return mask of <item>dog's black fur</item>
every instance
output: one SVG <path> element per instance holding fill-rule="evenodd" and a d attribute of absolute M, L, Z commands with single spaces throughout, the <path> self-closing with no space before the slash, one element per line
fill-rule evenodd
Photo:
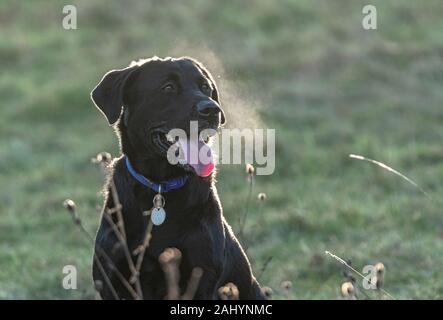
<path fill-rule="evenodd" d="M 154 226 L 151 241 L 144 258 L 140 278 L 144 299 L 163 299 L 166 294 L 166 282 L 158 261 L 159 256 L 166 247 L 177 247 L 182 253 L 180 288 L 184 289 L 193 267 L 202 267 L 203 275 L 195 299 L 217 299 L 217 289 L 231 281 L 238 287 L 240 299 L 264 299 L 259 285 L 253 276 L 249 262 L 243 250 L 223 216 L 222 209 L 217 193 L 213 174 L 205 178 L 198 176 L 186 165 L 171 165 L 166 158 L 165 141 L 155 142 L 153 138 L 159 132 L 164 133 L 173 128 L 181 128 L 187 132 L 191 120 L 199 120 L 199 130 L 210 128 L 216 129 L 225 121 L 223 112 L 220 107 L 219 93 L 211 74 L 196 60 L 187 57 L 161 59 L 156 57 L 131 64 L 128 68 L 108 72 L 92 92 L 93 101 L 106 117 L 110 125 L 117 123 L 115 127 L 119 139 L 122 153 L 129 158 L 136 171 L 153 181 L 163 181 L 187 174 L 189 177 L 184 187 L 163 194 L 166 201 L 165 209 L 167 213 L 166 221 L 160 226 Z M 112 175 L 122 207 L 128 246 L 131 252 L 143 242 L 148 222 L 142 212 L 151 208 L 155 192 L 136 181 L 128 172 L 122 156 L 112 162 Z M 106 220 L 102 217 L 95 244 L 95 250 L 120 298 L 129 299 L 133 298 L 116 275 L 115 269 L 103 256 L 103 251 L 111 258 L 116 268 L 129 280 L 130 274 L 123 250 Z M 94 281 L 101 280 L 102 288 L 98 291 L 103 299 L 114 298 L 95 261 L 92 268 Z M 108 183 L 105 187 L 106 195 L 104 210 L 115 207 Z M 210 106 L 211 112 L 198 112 L 199 101 Z"/>

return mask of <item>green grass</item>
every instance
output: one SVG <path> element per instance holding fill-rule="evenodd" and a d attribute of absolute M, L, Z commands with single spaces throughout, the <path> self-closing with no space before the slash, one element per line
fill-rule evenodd
<path fill-rule="evenodd" d="M 274 289 L 276 298 L 283 298 L 280 281 L 293 280 L 292 299 L 337 299 L 342 278 L 342 265 L 323 254 L 326 249 L 351 261 L 360 272 L 365 265 L 382 261 L 387 269 L 385 289 L 395 297 L 404 299 L 443 298 L 443 219 L 441 215 L 443 179 L 443 89 L 443 5 L 440 0 L 418 1 L 373 0 L 378 12 L 378 30 L 365 32 L 361 26 L 363 1 L 281 1 L 278 5 L 265 0 L 213 2 L 198 0 L 174 4 L 168 1 L 86 1 L 69 1 L 78 7 L 78 31 L 62 30 L 62 1 L 1 1 L 0 6 L 0 25 L 2 36 L 0 47 L 0 211 L 0 298 L 77 299 L 94 297 L 90 276 L 92 247 L 74 226 L 60 203 L 67 197 L 76 200 L 80 214 L 91 233 L 96 230 L 102 200 L 98 194 L 105 179 L 89 159 L 102 150 L 118 154 L 117 139 L 89 100 L 89 92 L 107 70 L 125 66 L 133 59 L 152 56 L 191 55 L 203 61 L 220 79 L 222 97 L 231 126 L 261 126 L 276 129 L 276 171 L 272 176 L 257 176 L 246 232 L 253 268 L 257 273 L 268 256 L 274 257 L 260 280 Z M 228 221 L 237 229 L 238 214 L 244 209 L 248 191 L 243 167 L 224 165 L 218 177 L 218 189 Z M 371 164 L 350 159 L 349 153 L 360 154 L 386 163 L 413 179 L 433 197 L 431 201 L 403 180 Z M 79 272 L 79 290 L 66 291 L 61 286 L 63 265 L 75 264 Z M 265 192 L 268 198 L 258 216 L 258 192 Z M 252 115 L 250 122 L 244 122 L 246 113 Z"/>

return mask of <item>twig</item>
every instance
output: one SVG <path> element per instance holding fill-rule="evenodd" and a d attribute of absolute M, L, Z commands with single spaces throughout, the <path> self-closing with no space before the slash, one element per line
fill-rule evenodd
<path fill-rule="evenodd" d="M 373 299 L 366 293 L 364 288 L 357 282 L 355 277 L 350 273 L 349 274 L 346 268 L 343 273 L 345 278 L 354 285 L 355 290 L 355 294 L 356 298 L 358 298 L 358 294 L 361 293 L 369 300 Z M 351 265 L 351 263 L 348 259 L 348 264 Z"/>
<path fill-rule="evenodd" d="M 115 300 L 120 300 L 120 299 L 108 276 L 105 271 L 103 266 L 98 257 L 94 254 L 94 260 L 96 263 L 99 269 L 100 273 L 101 273 L 113 296 Z"/>
<path fill-rule="evenodd" d="M 240 230 L 239 231 L 239 235 L 240 239 L 244 242 L 244 230 L 246 223 L 248 213 L 250 205 L 252 193 L 254 178 L 254 168 L 251 164 L 247 164 L 246 167 L 246 171 L 248 175 L 249 189 L 248 194 L 245 211 L 244 212 L 242 216 L 240 216 L 239 221 Z M 246 244 L 244 244 L 244 248 L 246 252 L 247 249 Z"/>
<path fill-rule="evenodd" d="M 136 272 L 136 276 L 139 277 L 142 264 L 145 254 L 146 249 L 149 247 L 149 244 L 152 237 L 152 232 L 153 224 L 151 220 L 149 218 L 151 211 L 149 211 L 149 213 L 145 215 L 148 217 L 149 221 L 147 228 L 142 245 L 139 246 L 133 253 L 134 255 L 138 255 L 135 267 Z"/>
<path fill-rule="evenodd" d="M 116 211 L 111 211 L 110 213 L 116 212 L 118 221 L 117 225 L 122 235 L 125 240 L 127 239 L 125 230 L 123 217 L 122 212 L 122 206 L 119 200 L 118 194 L 116 188 L 113 178 L 111 177 L 110 183 L 110 187 L 112 196 L 114 203 L 114 210 Z"/>
<path fill-rule="evenodd" d="M 161 253 L 159 257 L 159 261 L 165 274 L 167 286 L 167 293 L 166 300 L 178 300 L 180 297 L 179 281 L 180 279 L 179 266 L 181 259 L 181 253 L 178 249 L 174 248 L 167 248 Z"/>
<path fill-rule="evenodd" d="M 117 226 L 112 219 L 112 217 L 106 212 L 104 212 L 103 215 L 111 227 L 119 242 L 120 242 L 124 252 L 126 260 L 127 260 L 128 266 L 131 272 L 131 277 L 129 281 L 131 283 L 135 284 L 137 295 L 141 298 L 142 296 L 141 286 L 137 276 L 134 276 L 138 273 L 136 269 L 130 253 L 129 250 L 126 240 L 124 239 Z"/>
<path fill-rule="evenodd" d="M 366 161 L 374 164 L 396 175 L 400 177 L 414 186 L 422 193 L 427 197 L 432 200 L 432 198 L 429 194 L 425 192 L 423 188 L 422 188 L 414 181 L 398 171 L 387 165 L 381 162 L 361 156 L 361 155 L 350 154 L 349 157 L 354 159 Z"/>
<path fill-rule="evenodd" d="M 109 183 L 111 194 L 114 204 L 114 208 L 108 209 L 110 214 L 116 213 L 117 215 L 118 221 L 117 225 L 125 240 L 126 240 L 126 232 L 125 232 L 123 216 L 122 211 L 122 206 L 119 200 L 118 193 L 113 179 L 111 175 Z M 93 163 L 99 164 L 105 176 L 108 172 L 108 167 L 112 160 L 112 156 L 106 152 L 101 152 L 94 158 L 92 160 Z"/>
<path fill-rule="evenodd" d="M 351 266 L 344 260 L 336 255 L 328 251 L 325 251 L 325 254 L 328 255 L 341 263 L 358 275 L 363 279 L 366 279 L 366 277 L 358 271 Z M 395 300 L 395 298 L 385 290 L 382 288 L 379 289 L 387 296 L 394 300 Z M 370 283 L 372 279 L 369 279 L 369 281 Z"/>
<path fill-rule="evenodd" d="M 139 277 L 130 253 L 127 243 L 122 208 L 114 181 L 112 175 L 110 175 L 109 188 L 110 188 L 112 200 L 113 200 L 114 208 L 109 208 L 104 210 L 103 215 L 111 227 L 115 234 L 119 242 L 121 242 L 123 249 L 129 268 L 131 272 L 131 277 L 129 282 L 134 284 L 137 295 L 140 299 L 143 298 L 143 295 L 140 282 Z M 99 164 L 104 172 L 106 172 L 108 166 L 111 161 L 111 154 L 104 152 L 97 155 L 93 162 Z M 111 216 L 116 212 L 117 222 L 116 224 Z"/>
<path fill-rule="evenodd" d="M 269 256 L 265 261 L 263 264 L 263 265 L 257 277 L 255 278 L 259 279 L 260 279 L 260 278 L 263 274 L 271 261 L 272 261 L 273 257 L 274 256 Z"/>
<path fill-rule="evenodd" d="M 203 274 L 203 270 L 199 267 L 194 267 L 191 273 L 191 276 L 184 294 L 182 296 L 182 300 L 192 300 L 194 297 L 199 285 L 201 279 Z"/>
<path fill-rule="evenodd" d="M 75 225 L 77 225 L 82 232 L 91 240 L 94 241 L 92 237 L 86 229 L 83 224 L 79 216 L 77 215 L 75 202 L 69 199 L 68 199 L 63 202 L 63 205 L 68 211 L 71 215 L 74 221 Z M 105 271 L 101 262 L 94 253 L 94 259 L 97 264 L 98 268 L 110 290 L 113 296 L 116 300 L 119 300 L 119 297 L 108 276 Z"/>
<path fill-rule="evenodd" d="M 103 256 L 106 260 L 107 262 L 115 273 L 117 277 L 124 286 L 128 291 L 132 297 L 133 299 L 137 300 L 141 299 L 140 298 L 137 293 L 134 289 L 114 264 L 112 260 L 105 252 L 102 248 L 98 247 L 96 247 L 102 257 Z"/>

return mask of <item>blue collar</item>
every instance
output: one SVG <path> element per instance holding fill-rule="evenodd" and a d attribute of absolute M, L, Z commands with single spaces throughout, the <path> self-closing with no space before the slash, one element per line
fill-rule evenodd
<path fill-rule="evenodd" d="M 183 176 L 173 179 L 159 183 L 155 183 L 135 171 L 130 162 L 128 157 L 125 156 L 125 160 L 126 166 L 131 175 L 139 182 L 145 186 L 148 187 L 154 191 L 160 193 L 167 192 L 173 190 L 178 189 L 184 186 L 189 176 Z"/>

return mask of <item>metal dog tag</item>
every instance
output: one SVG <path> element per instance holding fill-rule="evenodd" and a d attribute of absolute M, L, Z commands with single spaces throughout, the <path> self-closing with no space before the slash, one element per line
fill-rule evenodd
<path fill-rule="evenodd" d="M 166 217 L 166 213 L 165 210 L 161 207 L 157 208 L 153 208 L 151 215 L 151 220 L 154 225 L 158 226 L 164 223 Z"/>

